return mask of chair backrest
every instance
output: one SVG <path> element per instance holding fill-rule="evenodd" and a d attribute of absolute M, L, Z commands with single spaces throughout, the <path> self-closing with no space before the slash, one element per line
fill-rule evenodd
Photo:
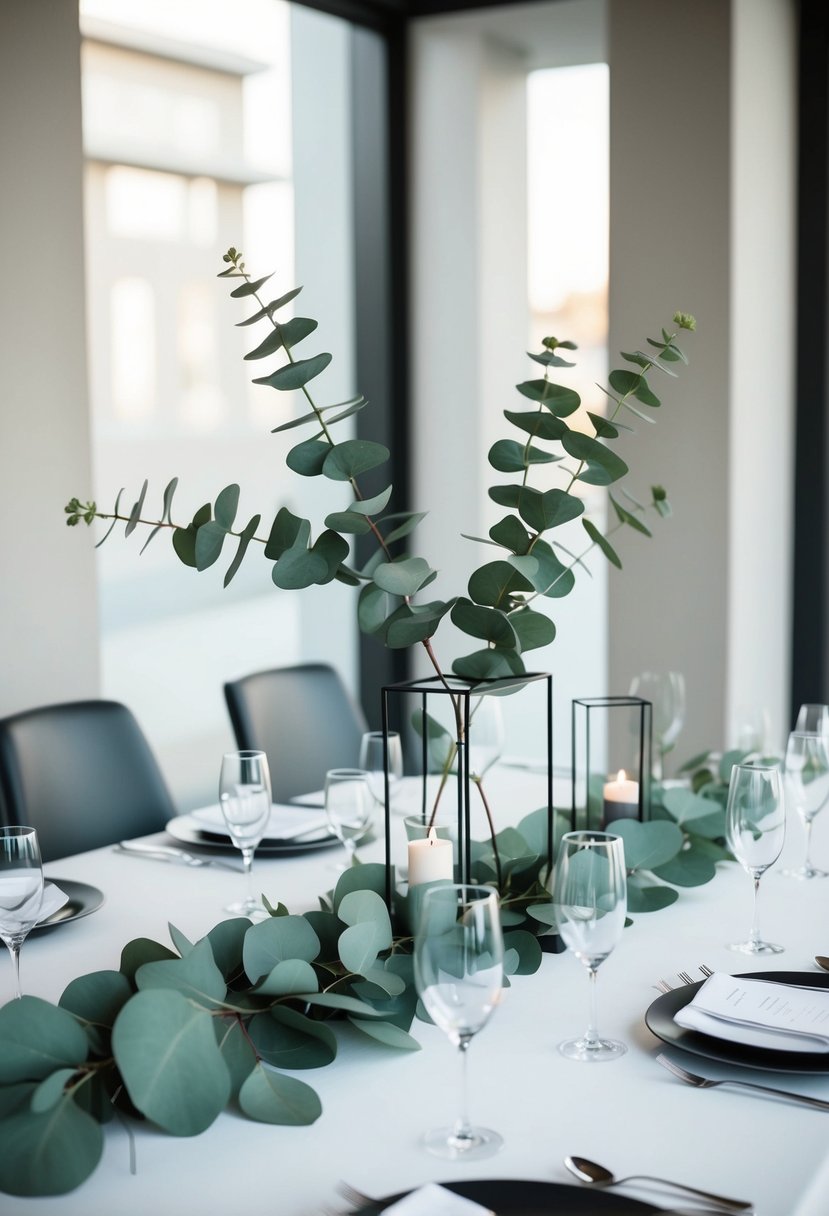
<path fill-rule="evenodd" d="M 37 828 L 43 858 L 47 861 L 114 843 L 121 839 L 159 831 L 175 813 L 173 802 L 152 752 L 133 714 L 123 705 L 113 701 L 93 700 L 58 704 L 29 710 L 0 720 L 0 809 L 5 823 L 28 825 Z"/>
<path fill-rule="evenodd" d="M 358 764 L 361 736 L 368 728 L 362 711 L 350 695 L 338 673 L 328 664 L 310 663 L 255 673 L 224 685 L 225 696 L 238 748 L 264 750 L 269 759 L 274 801 L 283 803 L 294 796 L 323 788 L 326 771 L 336 767 L 352 767 Z"/>

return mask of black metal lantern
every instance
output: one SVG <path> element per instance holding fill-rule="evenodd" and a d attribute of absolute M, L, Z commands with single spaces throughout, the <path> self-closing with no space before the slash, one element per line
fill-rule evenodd
<path fill-rule="evenodd" d="M 650 702 L 633 695 L 573 699 L 571 716 L 572 802 L 573 823 L 578 828 L 609 830 L 615 821 L 626 817 L 642 821 L 649 817 L 651 791 L 652 707 Z"/>

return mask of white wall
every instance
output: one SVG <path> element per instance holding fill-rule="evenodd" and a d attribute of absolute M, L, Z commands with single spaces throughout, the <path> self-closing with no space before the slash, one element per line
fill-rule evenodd
<path fill-rule="evenodd" d="M 0 230 L 3 234 L 5 275 L 0 298 L 0 353 L 4 389 L 0 401 L 0 481 L 6 506 L 0 551 L 0 715 L 43 703 L 98 694 L 97 612 L 93 549 L 64 525 L 63 504 L 91 486 L 85 347 L 80 78 L 77 0 L 52 0 L 46 20 L 42 7 L 25 0 L 5 0 L 0 7 L 0 153 Z"/>
<path fill-rule="evenodd" d="M 677 383 L 664 381 L 665 401 L 657 427 L 641 427 L 630 448 L 645 487 L 653 480 L 667 486 L 675 516 L 657 531 L 654 541 L 631 550 L 624 572 L 610 579 L 610 690 L 625 690 L 632 675 L 643 668 L 684 671 L 688 687 L 688 721 L 676 750 L 680 760 L 729 739 L 728 711 L 742 705 L 769 710 L 778 742 L 787 700 L 792 397 L 791 83 L 792 7 L 788 0 L 679 2 L 660 0 L 611 0 L 609 34 L 611 81 L 611 204 L 610 351 L 632 348 L 680 309 L 697 315 L 699 330 L 683 342 L 692 362 Z"/>

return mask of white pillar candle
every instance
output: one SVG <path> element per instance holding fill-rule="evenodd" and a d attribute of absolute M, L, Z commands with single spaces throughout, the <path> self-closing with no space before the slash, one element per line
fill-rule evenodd
<path fill-rule="evenodd" d="M 639 783 L 631 779 L 627 778 L 624 770 L 619 770 L 615 780 L 610 780 L 603 786 L 603 820 L 605 825 L 619 819 L 628 818 L 637 819 L 639 815 Z"/>
<path fill-rule="evenodd" d="M 453 879 L 453 851 L 452 842 L 438 837 L 435 829 L 431 828 L 426 839 L 411 840 L 408 844 L 408 882 L 410 887 L 430 882 Z"/>

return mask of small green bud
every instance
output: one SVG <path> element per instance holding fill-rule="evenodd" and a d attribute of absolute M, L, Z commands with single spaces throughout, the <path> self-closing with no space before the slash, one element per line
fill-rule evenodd
<path fill-rule="evenodd" d="M 678 324 L 680 328 L 692 331 L 696 331 L 696 320 L 693 315 L 681 312 L 675 312 L 673 319 L 674 323 Z"/>

